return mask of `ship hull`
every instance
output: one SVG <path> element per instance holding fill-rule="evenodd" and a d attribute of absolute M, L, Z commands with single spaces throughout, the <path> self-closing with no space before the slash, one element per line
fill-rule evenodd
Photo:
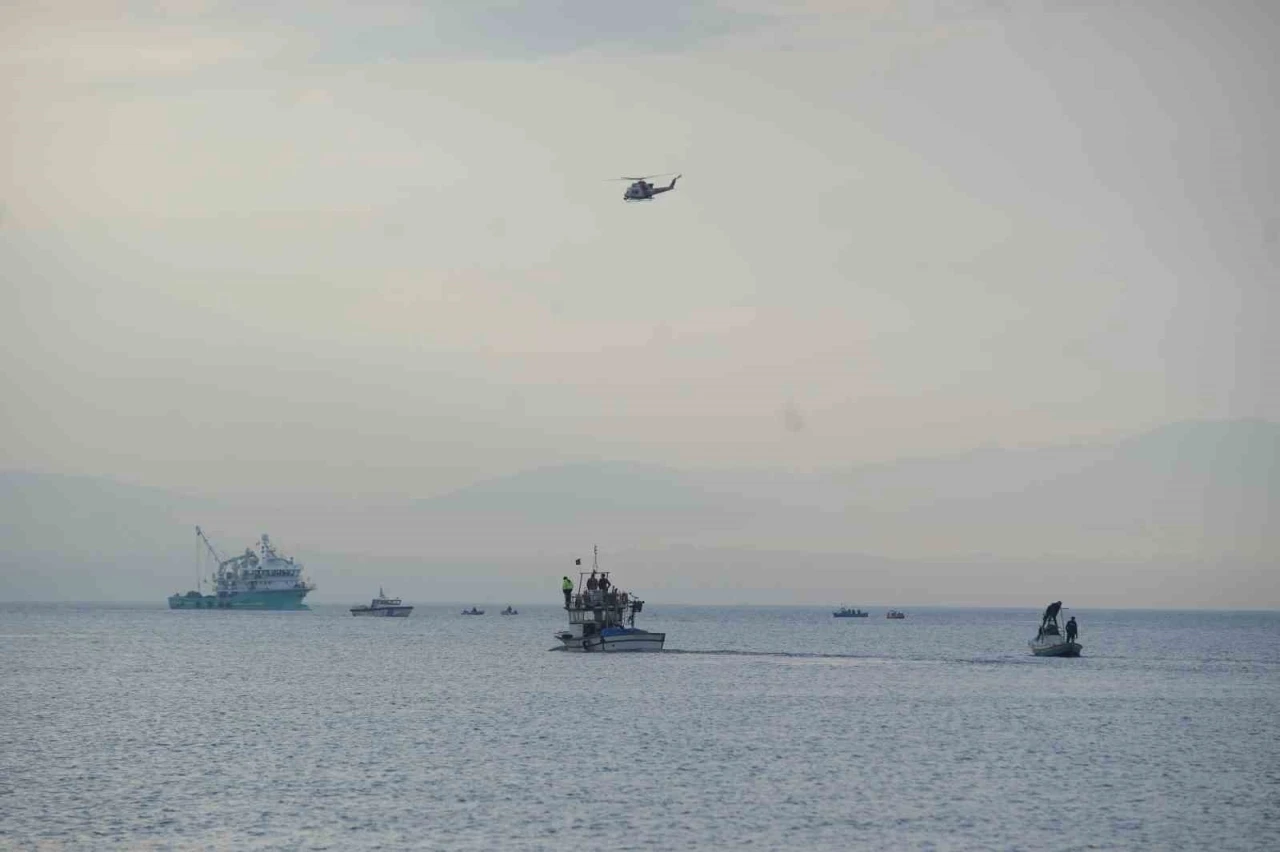
<path fill-rule="evenodd" d="M 362 617 L 408 617 L 413 610 L 413 606 L 401 606 L 399 607 L 381 607 L 377 608 L 363 607 L 352 608 L 350 611 L 353 616 Z"/>
<path fill-rule="evenodd" d="M 1083 646 L 1079 643 L 1064 641 L 1056 638 L 1052 640 L 1031 640 L 1028 644 L 1033 654 L 1037 656 L 1052 657 L 1079 657 Z"/>
<path fill-rule="evenodd" d="M 634 629 L 614 634 L 594 635 L 586 638 L 576 637 L 564 632 L 556 637 L 562 641 L 564 650 L 578 652 L 653 652 L 662 651 L 665 640 L 665 634 Z"/>
<path fill-rule="evenodd" d="M 303 601 L 310 589 L 286 589 L 227 593 L 219 595 L 175 595 L 168 598 L 169 609 L 236 609 L 282 611 L 304 611 L 310 609 Z"/>

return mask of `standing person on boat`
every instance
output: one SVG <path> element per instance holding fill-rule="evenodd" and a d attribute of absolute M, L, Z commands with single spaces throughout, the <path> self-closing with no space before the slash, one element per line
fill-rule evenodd
<path fill-rule="evenodd" d="M 593 570 L 587 581 L 586 587 L 589 592 L 595 592 L 598 588 L 598 581 L 596 577 L 596 572 Z"/>
<path fill-rule="evenodd" d="M 610 582 L 607 576 L 602 576 L 598 584 L 599 590 L 603 593 L 607 594 L 610 586 Z"/>
<path fill-rule="evenodd" d="M 565 608 L 569 610 L 574 584 L 567 575 L 562 578 L 562 589 L 564 596 Z"/>
<path fill-rule="evenodd" d="M 1067 622 L 1065 626 L 1066 632 L 1066 638 L 1068 642 L 1074 642 L 1078 633 L 1078 628 L 1074 615 Z"/>

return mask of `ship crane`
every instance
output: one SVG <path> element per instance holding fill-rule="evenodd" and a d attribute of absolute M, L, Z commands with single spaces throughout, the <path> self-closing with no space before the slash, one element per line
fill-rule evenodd
<path fill-rule="evenodd" d="M 197 525 L 195 529 L 198 538 L 196 556 L 196 589 L 203 592 L 204 580 L 201 570 L 201 565 L 199 545 L 202 542 L 212 557 L 215 565 L 221 567 L 222 558 L 204 534 L 201 528 Z"/>
<path fill-rule="evenodd" d="M 198 537 L 204 544 L 208 551 L 214 559 L 215 564 L 221 565 L 226 560 L 219 554 L 211 543 L 207 538 L 200 527 L 196 525 L 195 530 Z"/>
<path fill-rule="evenodd" d="M 213 571 L 215 583 L 220 583 L 230 576 L 237 576 L 242 563 L 256 559 L 249 550 L 245 555 L 229 558 L 223 557 L 212 544 L 199 526 L 195 527 L 199 541 L 203 543 L 208 552 L 214 561 L 215 567 Z"/>

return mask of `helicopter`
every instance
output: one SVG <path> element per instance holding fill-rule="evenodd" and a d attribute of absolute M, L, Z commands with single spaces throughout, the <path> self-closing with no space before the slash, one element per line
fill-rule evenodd
<path fill-rule="evenodd" d="M 677 182 L 682 175 L 677 173 L 667 186 L 656 186 L 646 180 L 650 178 L 663 177 L 670 173 L 658 175 L 650 175 L 638 177 L 622 177 L 615 180 L 622 180 L 633 181 L 624 194 L 623 199 L 628 202 L 650 200 L 659 194 L 673 190 Z"/>

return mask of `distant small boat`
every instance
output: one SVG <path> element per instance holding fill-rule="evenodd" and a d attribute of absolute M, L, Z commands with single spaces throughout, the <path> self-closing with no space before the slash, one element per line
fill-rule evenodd
<path fill-rule="evenodd" d="M 865 618 L 870 616 L 868 612 L 855 608 L 843 607 L 833 612 L 833 617 L 838 618 Z"/>
<path fill-rule="evenodd" d="M 898 620 L 907 618 L 906 617 L 905 613 L 895 609 L 891 609 L 886 614 L 886 618 Z"/>
<path fill-rule="evenodd" d="M 362 605 L 351 608 L 350 611 L 353 616 L 408 617 L 413 609 L 412 605 L 403 605 L 400 598 L 387 598 L 380 587 L 378 596 L 372 600 L 371 604 L 367 606 Z"/>
<path fill-rule="evenodd" d="M 1079 657 L 1083 646 L 1064 637 L 1056 620 L 1062 607 L 1061 601 L 1050 603 L 1043 614 L 1036 638 L 1027 642 L 1034 655 L 1056 657 Z"/>
<path fill-rule="evenodd" d="M 473 607 L 469 610 L 464 610 L 460 613 L 463 615 L 484 615 L 485 611 Z"/>
<path fill-rule="evenodd" d="M 500 614 L 505 616 L 508 615 L 519 615 L 518 611 L 508 605 L 508 607 L 501 611 Z"/>

